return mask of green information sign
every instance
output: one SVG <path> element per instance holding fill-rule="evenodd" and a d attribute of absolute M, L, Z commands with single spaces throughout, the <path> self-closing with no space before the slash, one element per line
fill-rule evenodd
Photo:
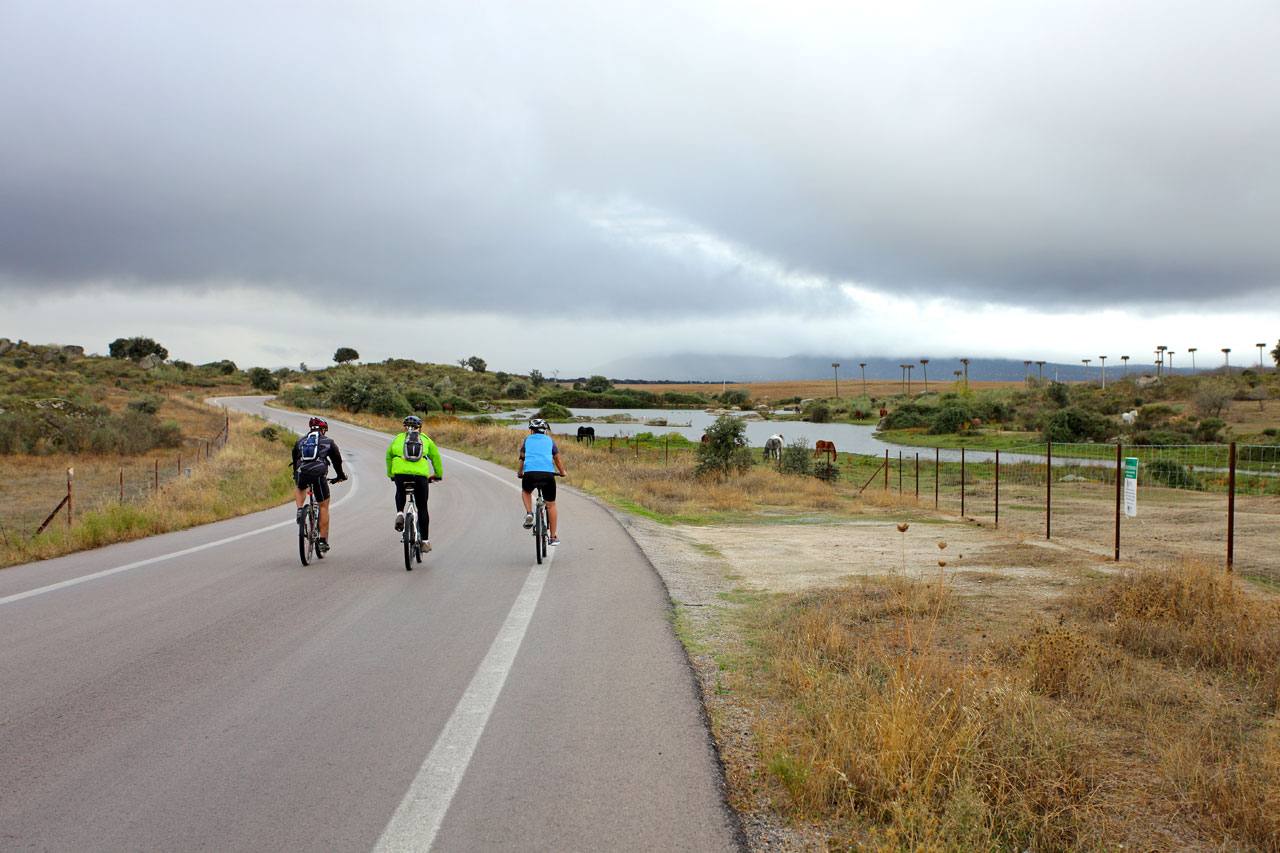
<path fill-rule="evenodd" d="M 1127 457 L 1124 461 L 1124 480 L 1123 499 L 1125 515 L 1129 517 L 1137 517 L 1137 483 L 1139 460 L 1135 457 Z"/>

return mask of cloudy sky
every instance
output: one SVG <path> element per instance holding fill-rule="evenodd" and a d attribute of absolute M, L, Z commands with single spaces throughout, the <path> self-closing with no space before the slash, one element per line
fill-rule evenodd
<path fill-rule="evenodd" d="M 623 356 L 670 352 L 869 355 L 969 354 L 1069 360 L 1165 345 L 1241 351 L 1280 336 L 1280 5 L 1271 2 L 813 2 L 401 3 L 4 0 L 0 11 L 0 336 L 79 343 L 100 351 L 117 335 L 149 334 L 189 361 L 228 356 L 244 364 L 325 363 L 337 345 L 354 345 L 367 360 L 398 356 L 447 361 L 478 353 L 499 369 L 585 372 Z"/>

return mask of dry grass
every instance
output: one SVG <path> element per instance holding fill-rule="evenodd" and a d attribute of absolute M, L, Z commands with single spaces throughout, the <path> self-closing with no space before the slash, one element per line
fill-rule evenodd
<path fill-rule="evenodd" d="M 288 450 L 278 441 L 270 441 L 257 434 L 264 424 L 258 419 L 232 415 L 230 442 L 212 459 L 216 464 L 194 465 L 192 476 L 163 483 L 159 494 L 140 501 L 126 502 L 100 501 L 99 508 L 76 514 L 74 525 L 69 530 L 58 520 L 40 536 L 28 536 L 8 528 L 0 540 L 0 567 L 140 538 L 219 520 L 284 503 L 293 490 L 287 466 Z M 94 468 L 104 468 L 113 484 L 123 460 L 112 458 L 90 459 L 72 459 L 77 469 L 77 481 L 90 476 Z M 51 462 L 48 457 L 37 460 L 5 460 L 6 472 L 17 472 L 19 485 L 38 461 L 41 477 Z"/>
<path fill-rule="evenodd" d="M 739 703 L 754 710 L 755 763 L 728 762 L 736 802 L 751 802 L 749 791 L 762 785 L 794 820 L 821 826 L 839 846 L 879 849 L 1096 849 L 1122 844 L 1140 849 L 1204 848 L 1280 850 L 1280 720 L 1274 711 L 1280 614 L 1275 601 L 1251 594 L 1220 572 L 1190 563 L 1171 571 L 1141 570 L 1106 579 L 1070 598 L 1056 621 L 1022 617 L 1003 625 L 992 622 L 979 601 L 958 596 L 941 580 L 915 581 L 899 576 L 832 589 L 774 598 L 738 614 L 749 652 L 725 676 Z"/>

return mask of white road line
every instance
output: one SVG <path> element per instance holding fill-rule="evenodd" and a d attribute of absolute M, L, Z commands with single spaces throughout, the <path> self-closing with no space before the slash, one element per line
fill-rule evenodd
<path fill-rule="evenodd" d="M 432 845 L 459 786 L 507 678 L 539 600 L 555 551 L 551 550 L 543 565 L 533 567 L 497 636 L 391 819 L 374 847 L 375 853 L 395 851 L 428 851 Z"/>
<path fill-rule="evenodd" d="M 185 549 L 149 558 L 87 575 L 74 578 L 0 598 L 0 605 L 11 603 L 149 565 L 181 557 L 244 539 L 265 532 L 287 527 L 296 526 L 296 520 L 291 519 Z M 351 486 L 346 495 L 332 504 L 331 508 L 335 509 L 357 494 L 359 480 L 354 475 L 350 478 Z"/>

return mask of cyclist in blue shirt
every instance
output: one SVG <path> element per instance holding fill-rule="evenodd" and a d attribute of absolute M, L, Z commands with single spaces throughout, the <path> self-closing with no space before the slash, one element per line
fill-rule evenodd
<path fill-rule="evenodd" d="M 556 489 L 555 474 L 566 476 L 558 448 L 548 433 L 550 427 L 544 419 L 535 417 L 529 421 L 530 434 L 522 443 L 517 474 L 522 483 L 522 501 L 526 513 L 523 526 L 527 529 L 532 528 L 534 521 L 532 513 L 532 494 L 535 488 L 541 487 L 547 509 L 549 529 L 549 545 L 560 545 L 557 533 L 558 514 L 556 504 Z"/>

